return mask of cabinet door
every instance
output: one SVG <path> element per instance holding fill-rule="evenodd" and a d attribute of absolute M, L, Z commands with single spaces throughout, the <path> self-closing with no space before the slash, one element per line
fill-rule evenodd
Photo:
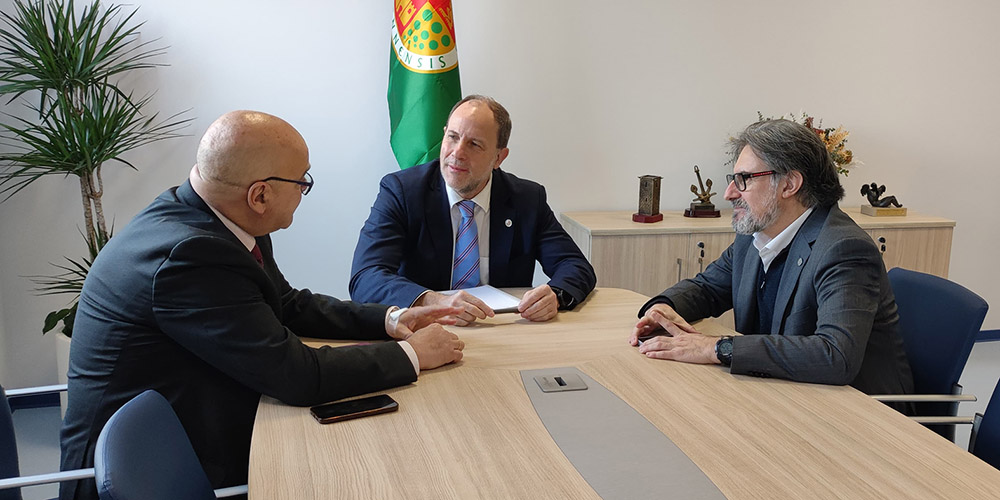
<path fill-rule="evenodd" d="M 624 288 L 649 296 L 658 294 L 682 278 L 684 263 L 688 253 L 689 234 L 626 235 L 594 236 L 591 241 L 590 260 L 597 275 L 597 286 Z"/>
<path fill-rule="evenodd" d="M 689 278 L 693 277 L 704 270 L 708 265 L 719 257 L 733 242 L 735 238 L 735 233 L 730 232 L 728 233 L 693 233 L 690 238 L 688 258 L 687 258 L 683 272 L 683 278 Z"/>
<path fill-rule="evenodd" d="M 949 227 L 941 228 L 873 229 L 868 231 L 882 252 L 883 258 L 886 268 L 901 267 L 908 269 L 927 273 L 947 278 L 949 267 L 953 228 Z"/>
<path fill-rule="evenodd" d="M 735 232 L 726 232 L 722 233 L 692 233 L 689 245 L 689 255 L 686 263 L 685 278 L 690 278 L 695 276 L 716 259 L 732 244 L 735 238 Z M 731 309 L 715 320 L 731 330 L 735 330 L 734 316 Z"/>

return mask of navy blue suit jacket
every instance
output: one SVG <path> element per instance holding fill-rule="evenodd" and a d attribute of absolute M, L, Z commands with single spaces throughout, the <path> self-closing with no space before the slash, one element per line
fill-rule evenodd
<path fill-rule="evenodd" d="M 214 488 L 246 483 L 251 432 L 260 395 L 264 394 L 293 405 L 312 405 L 413 382 L 416 376 L 408 356 L 395 342 L 337 348 L 310 348 L 297 337 L 385 339 L 385 306 L 363 305 L 291 288 L 275 265 L 269 236 L 257 237 L 265 262 L 260 265 L 187 183 L 163 193 L 108 242 L 95 261 L 82 289 L 70 353 L 68 407 L 62 431 L 62 469 L 92 468 L 97 436 L 113 412 L 145 389 L 155 389 L 171 402 Z M 97 499 L 93 479 L 61 485 L 60 499 Z"/>
<path fill-rule="evenodd" d="M 446 290 L 450 288 L 454 241 L 449 203 L 438 159 L 428 163 L 386 175 L 381 181 L 379 193 L 360 235 L 354 256 L 350 289 L 352 299 L 362 302 L 375 302 L 407 307 L 425 290 Z M 540 262 L 550 284 L 567 292 L 579 303 L 593 290 L 597 280 L 593 268 L 559 223 L 546 201 L 545 189 L 540 185 L 495 168 L 493 175 L 489 210 L 490 218 L 489 284 L 498 287 L 523 287 L 531 285 L 536 261 Z"/>

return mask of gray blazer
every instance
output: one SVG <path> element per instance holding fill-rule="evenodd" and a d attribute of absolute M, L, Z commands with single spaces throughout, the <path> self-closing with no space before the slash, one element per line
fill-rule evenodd
<path fill-rule="evenodd" d="M 868 394 L 911 393 L 913 389 L 912 376 L 898 328 L 897 308 L 882 259 L 870 236 L 839 208 L 835 206 L 830 208 L 816 207 L 790 244 L 776 299 L 770 335 L 755 334 L 757 319 L 755 286 L 761 262 L 751 236 L 739 235 L 731 246 L 719 258 L 693 279 L 684 280 L 647 302 L 640 311 L 640 316 L 654 303 L 669 303 L 686 320 L 693 321 L 734 309 L 736 329 L 745 335 L 734 338 L 731 373 L 789 379 L 797 381 L 840 385 L 849 384 Z"/>

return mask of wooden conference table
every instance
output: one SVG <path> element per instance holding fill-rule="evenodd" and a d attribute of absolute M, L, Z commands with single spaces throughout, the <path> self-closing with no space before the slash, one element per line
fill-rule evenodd
<path fill-rule="evenodd" d="M 634 408 L 683 451 L 729 499 L 866 498 L 912 499 L 923 498 L 1000 498 L 1000 472 L 944 439 L 850 387 L 807 384 L 734 375 L 718 365 L 705 366 L 647 359 L 625 342 L 645 297 L 628 290 L 601 288 L 573 312 L 562 312 L 550 323 L 531 323 L 509 313 L 470 327 L 452 329 L 467 343 L 463 362 L 423 373 L 415 384 L 386 391 L 400 403 L 398 412 L 328 425 L 317 424 L 307 408 L 293 407 L 263 396 L 257 415 L 250 456 L 249 490 L 251 499 L 356 498 L 360 499 L 517 498 L 600 498 L 556 445 L 532 407 L 518 370 L 574 365 Z M 708 325 L 705 332 L 720 334 L 721 326 Z M 636 470 L 635 474 L 656 474 L 656 470 Z"/>

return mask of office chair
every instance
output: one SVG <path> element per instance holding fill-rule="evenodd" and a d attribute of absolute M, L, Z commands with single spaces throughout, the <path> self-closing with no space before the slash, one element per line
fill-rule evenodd
<path fill-rule="evenodd" d="M 24 397 L 63 391 L 67 390 L 65 384 L 7 391 L 0 385 L 0 500 L 21 500 L 21 488 L 36 485 L 88 478 L 94 476 L 94 468 L 20 477 L 17 447 L 13 425 L 12 414 L 8 398 Z"/>
<path fill-rule="evenodd" d="M 976 415 L 969 444 L 969 451 L 995 468 L 1000 469 L 1000 383 L 998 383 L 984 412 Z"/>
<path fill-rule="evenodd" d="M 170 500 L 174 499 L 205 500 L 248 493 L 246 485 L 221 489 L 213 491 L 208 479 L 179 420 L 167 400 L 156 391 L 147 390 L 128 402 L 112 415 L 99 435 L 95 451 L 95 467 L 98 492 L 101 500 Z"/>
<path fill-rule="evenodd" d="M 900 268 L 893 268 L 888 273 L 898 309 L 900 329 L 913 376 L 916 395 L 884 396 L 872 396 L 883 402 L 910 401 L 915 402 L 916 420 L 947 439 L 954 441 L 956 423 L 969 422 L 968 418 L 956 417 L 960 401 L 976 401 L 975 396 L 961 394 L 963 387 L 958 383 L 989 307 L 982 298 L 965 288 L 944 278 Z"/>

